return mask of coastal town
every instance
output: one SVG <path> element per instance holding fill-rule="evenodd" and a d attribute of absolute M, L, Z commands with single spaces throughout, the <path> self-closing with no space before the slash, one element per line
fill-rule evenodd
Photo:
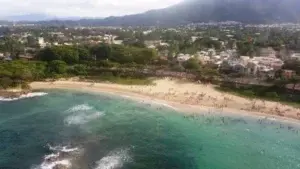
<path fill-rule="evenodd" d="M 0 59 L 6 61 L 10 61 L 18 58 L 28 60 L 36 60 L 38 52 L 44 49 L 59 46 L 70 46 L 74 47 L 91 46 L 96 46 L 100 44 L 114 45 L 135 46 L 152 49 L 156 52 L 159 59 L 179 64 L 173 66 L 180 70 L 184 70 L 183 63 L 193 58 L 202 65 L 211 65 L 219 70 L 229 71 L 240 75 L 259 78 L 275 77 L 277 70 L 283 70 L 282 74 L 289 79 L 295 75 L 297 71 L 284 68 L 284 62 L 300 61 L 300 39 L 296 35 L 300 29 L 300 25 L 294 24 L 258 25 L 244 25 L 237 23 L 226 22 L 224 23 L 196 24 L 173 28 L 145 27 L 130 28 L 110 27 L 41 27 L 37 25 L 17 25 L 10 27 L 1 26 L 2 32 L 0 55 Z M 279 39 L 276 36 L 286 36 L 285 39 Z"/>
<path fill-rule="evenodd" d="M 168 27 L 79 27 L 57 26 L 23 25 L 1 26 L 0 31 L 2 35 L 0 41 L 0 85 L 2 89 L 20 86 L 29 92 L 30 82 L 49 80 L 53 81 L 65 78 L 79 77 L 82 81 L 97 82 L 105 82 L 134 85 L 139 84 L 150 85 L 153 78 L 174 78 L 200 84 L 212 84 L 223 92 L 230 92 L 247 98 L 266 99 L 271 101 L 298 104 L 299 100 L 298 92 L 300 58 L 300 25 L 294 24 L 254 25 L 248 25 L 235 22 L 221 22 L 219 23 L 207 23 L 189 24 L 184 26 Z M 273 114 L 295 118 L 300 118 L 298 109 L 280 110 L 277 105 L 277 110 L 267 110 L 268 114 Z M 238 105 L 238 109 L 245 109 L 253 111 L 258 111 L 250 100 L 247 107 Z M 201 103 L 202 105 L 214 107 L 229 107 L 219 100 L 218 105 Z M 19 94 L 11 94 L 4 89 L 2 95 L 8 97 L 13 97 Z M 198 99 L 194 98 L 187 103 L 197 105 Z M 238 98 L 232 102 L 230 108 L 235 107 Z M 201 89 L 199 95 L 206 95 L 211 98 L 208 93 L 202 93 Z M 221 100 L 229 97 L 218 96 Z"/>

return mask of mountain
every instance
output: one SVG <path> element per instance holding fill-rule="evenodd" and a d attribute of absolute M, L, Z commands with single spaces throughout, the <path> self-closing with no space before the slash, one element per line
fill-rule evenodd
<path fill-rule="evenodd" d="M 3 20 L 14 21 L 35 21 L 50 20 L 54 18 L 54 17 L 49 15 L 37 13 L 33 13 L 31 14 L 19 15 L 7 16 L 2 18 Z"/>
<path fill-rule="evenodd" d="M 61 17 L 53 16 L 45 14 L 38 13 L 36 14 L 32 13 L 34 14 L 19 15 L 9 16 L 7 16 L 0 19 L 8 21 L 26 22 L 32 22 L 47 21 L 56 20 L 61 21 L 65 21 L 69 20 L 71 21 L 75 21 L 83 19 L 104 19 L 99 17 L 95 18 L 89 17 L 75 17 L 77 16 L 71 17 Z"/>
<path fill-rule="evenodd" d="M 300 0 L 186 0 L 186 1 L 164 9 L 149 11 L 145 13 L 120 17 L 110 17 L 98 22 L 105 25 L 133 25 L 137 24 L 144 25 L 167 24 L 175 24 L 216 21 L 216 22 L 225 21 L 236 21 L 244 23 L 257 23 L 292 22 L 300 22 Z"/>
<path fill-rule="evenodd" d="M 60 20 L 37 22 L 41 24 L 54 24 L 58 25 L 62 24 L 87 26 L 139 26 L 164 25 L 168 26 L 191 23 L 216 21 L 214 22 L 229 21 L 235 21 L 245 23 L 269 23 L 292 22 L 300 22 L 300 0 L 185 0 L 185 1 L 167 8 L 156 10 L 151 10 L 147 12 L 139 14 L 129 15 L 118 17 L 109 17 L 102 19 L 83 19 L 76 21 L 58 21 Z"/>

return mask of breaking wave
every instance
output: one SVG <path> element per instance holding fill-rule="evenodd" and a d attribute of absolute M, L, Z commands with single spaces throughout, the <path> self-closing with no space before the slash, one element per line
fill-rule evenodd
<path fill-rule="evenodd" d="M 83 105 L 77 105 L 67 110 L 68 113 L 72 113 L 64 119 L 65 124 L 70 125 L 81 125 L 89 122 L 93 120 L 98 119 L 106 113 L 99 111 L 98 111 L 93 107 L 86 104 L 81 104 Z"/>
<path fill-rule="evenodd" d="M 50 145 L 49 146 L 48 144 L 49 150 L 54 151 L 67 153 L 79 151 L 79 148 L 75 147 L 76 148 L 68 148 L 68 146 L 54 146 L 54 147 Z"/>
<path fill-rule="evenodd" d="M 92 107 L 87 104 L 80 104 L 82 105 L 77 105 L 67 110 L 67 112 L 74 112 L 81 111 L 85 111 L 93 109 L 93 107 Z"/>
<path fill-rule="evenodd" d="M 129 162 L 131 160 L 128 153 L 128 149 L 120 149 L 122 150 L 114 151 L 110 153 L 109 154 L 98 161 L 96 163 L 96 167 L 93 169 L 114 169 L 121 168 L 125 162 Z"/>
<path fill-rule="evenodd" d="M 75 147 L 76 148 L 72 148 L 67 146 L 56 146 L 52 147 L 51 145 L 48 145 L 49 150 L 53 152 L 52 153 L 44 156 L 44 158 L 43 162 L 39 165 L 32 168 L 33 169 L 58 169 L 62 168 L 65 169 L 69 169 L 72 165 L 71 161 L 72 159 L 72 153 L 77 153 L 79 152 L 79 148 Z"/>
<path fill-rule="evenodd" d="M 32 92 L 34 93 L 23 94 L 18 97 L 14 98 L 8 98 L 0 97 L 0 101 L 14 101 L 22 99 L 37 97 L 46 95 L 49 93 L 39 92 Z"/>
<path fill-rule="evenodd" d="M 102 112 L 92 112 L 94 113 L 87 114 L 81 113 L 83 114 L 77 114 L 69 116 L 64 120 L 66 124 L 71 125 L 79 125 L 84 124 L 91 121 L 92 120 L 97 119 L 104 115 L 104 113 Z"/>

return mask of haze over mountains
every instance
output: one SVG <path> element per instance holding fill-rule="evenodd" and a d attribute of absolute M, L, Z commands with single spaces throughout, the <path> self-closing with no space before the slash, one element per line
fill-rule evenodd
<path fill-rule="evenodd" d="M 167 8 L 156 10 L 152 10 L 144 13 L 117 17 L 110 17 L 102 19 L 91 19 L 65 18 L 69 21 L 58 21 L 63 19 L 52 18 L 47 16 L 39 16 L 34 19 L 23 18 L 13 19 L 16 20 L 30 21 L 43 20 L 48 20 L 48 21 L 40 21 L 36 23 L 49 25 L 54 24 L 61 24 L 89 26 L 133 26 L 142 25 L 146 26 L 155 25 L 175 25 L 191 23 L 216 21 L 214 22 L 227 21 L 236 21 L 244 23 L 270 23 L 291 22 L 298 23 L 300 20 L 300 0 L 185 0 L 185 1 Z M 54 19 L 57 21 L 49 21 L 50 19 Z M 77 19 L 80 20 L 73 21 Z"/>

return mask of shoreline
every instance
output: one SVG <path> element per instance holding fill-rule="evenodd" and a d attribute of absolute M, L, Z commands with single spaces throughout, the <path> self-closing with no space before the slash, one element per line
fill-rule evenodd
<path fill-rule="evenodd" d="M 181 93 L 173 97 L 168 97 L 170 94 L 165 91 L 165 87 L 174 87 L 174 83 L 178 83 L 173 80 L 165 80 L 157 80 L 156 85 L 152 86 L 137 86 L 133 85 L 129 86 L 114 84 L 106 83 L 102 83 L 80 82 L 76 80 L 61 80 L 53 82 L 34 82 L 30 84 L 32 90 L 51 89 L 63 89 L 79 91 L 83 92 L 100 93 L 106 93 L 128 98 L 132 99 L 136 101 L 148 101 L 155 104 L 159 104 L 168 107 L 177 111 L 182 111 L 189 114 L 201 114 L 201 112 L 215 112 L 215 114 L 227 114 L 243 116 L 248 116 L 260 118 L 270 118 L 273 120 L 279 120 L 288 122 L 292 122 L 298 124 L 300 119 L 297 113 L 300 112 L 300 110 L 286 105 L 281 105 L 285 108 L 289 109 L 290 111 L 287 115 L 281 116 L 274 114 L 264 112 L 244 110 L 243 108 L 239 108 L 241 103 L 246 107 L 246 102 L 242 101 L 254 102 L 250 100 L 236 96 L 228 94 L 223 93 L 218 91 L 213 91 L 224 96 L 225 101 L 229 95 L 234 103 L 233 106 L 230 103 L 229 106 L 218 106 L 223 104 L 220 102 L 222 101 L 213 99 L 211 100 L 203 100 L 203 102 L 197 102 L 200 104 L 190 104 L 185 100 L 193 100 L 190 95 L 186 94 L 189 92 Z M 189 87 L 189 85 L 197 85 L 198 89 L 204 88 L 204 91 L 211 92 L 204 87 L 209 87 L 211 91 L 211 86 L 205 86 L 200 84 L 186 83 L 180 84 L 178 85 L 183 85 L 181 90 L 190 89 L 194 89 Z M 267 105 L 269 111 L 273 111 L 274 107 L 274 104 L 276 104 L 276 110 L 279 103 L 266 101 L 257 100 L 256 102 L 261 102 Z M 155 90 L 163 91 L 161 93 L 156 93 Z M 167 86 L 163 86 L 162 82 L 167 84 Z M 215 106 L 210 106 L 209 104 L 217 105 Z M 179 100 L 175 99 L 179 96 Z M 210 98 L 213 96 L 207 96 Z"/>

